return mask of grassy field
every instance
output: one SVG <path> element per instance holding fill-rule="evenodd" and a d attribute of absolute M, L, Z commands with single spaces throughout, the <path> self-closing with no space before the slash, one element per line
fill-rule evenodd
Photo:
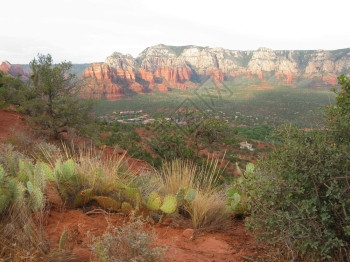
<path fill-rule="evenodd" d="M 334 94 L 329 91 L 322 91 L 318 90 L 267 85 L 265 86 L 243 83 L 231 83 L 227 82 L 222 86 L 218 87 L 213 84 L 202 85 L 200 88 L 186 91 L 176 90 L 167 93 L 159 92 L 154 92 L 146 94 L 139 94 L 117 101 L 100 100 L 96 105 L 96 111 L 97 115 L 103 115 L 126 110 L 143 110 L 144 113 L 148 113 L 151 117 L 160 117 L 158 116 L 170 117 L 178 110 L 185 108 L 196 108 L 208 115 L 222 117 L 230 122 L 234 122 L 245 125 L 258 125 L 262 124 L 277 125 L 288 122 L 304 127 L 316 127 L 323 124 L 323 108 L 327 105 L 334 103 Z"/>

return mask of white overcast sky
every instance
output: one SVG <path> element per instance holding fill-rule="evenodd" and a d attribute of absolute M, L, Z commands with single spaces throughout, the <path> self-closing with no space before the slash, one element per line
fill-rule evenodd
<path fill-rule="evenodd" d="M 350 47 L 350 0 L 317 1 L 311 0 L 241 0 L 237 1 L 221 0 L 200 1 L 192 0 L 131 0 L 127 1 L 107 0 L 7 0 L 0 4 L 0 62 L 6 60 L 12 63 L 28 63 L 39 53 L 52 55 L 55 62 L 66 60 L 75 63 L 90 63 L 96 61 L 102 61 L 113 52 L 130 53 L 135 57 L 147 47 L 161 43 L 169 45 L 196 45 L 225 48 L 235 50 L 252 50 L 263 46 L 275 49 L 337 49 Z"/>

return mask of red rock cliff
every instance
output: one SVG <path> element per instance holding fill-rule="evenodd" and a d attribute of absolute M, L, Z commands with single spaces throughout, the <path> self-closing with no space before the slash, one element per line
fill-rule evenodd
<path fill-rule="evenodd" d="M 96 86 L 90 85 L 90 94 L 99 97 L 105 97 L 109 99 L 116 99 L 130 92 L 142 93 L 154 90 L 166 91 L 176 88 L 185 90 L 191 87 L 198 87 L 199 82 L 205 77 L 212 77 L 218 83 L 239 77 L 254 78 L 263 82 L 271 78 L 274 82 L 295 87 L 304 79 L 312 79 L 316 86 L 324 88 L 336 83 L 336 76 L 342 73 L 350 73 L 350 48 L 332 51 L 322 50 L 273 50 L 266 48 L 249 51 L 229 50 L 221 48 L 216 48 L 192 46 L 175 47 L 161 44 L 147 48 L 135 59 L 130 55 L 126 55 L 116 52 L 106 58 L 104 65 L 94 64 L 86 69 L 83 75 L 85 79 L 93 79 Z"/>

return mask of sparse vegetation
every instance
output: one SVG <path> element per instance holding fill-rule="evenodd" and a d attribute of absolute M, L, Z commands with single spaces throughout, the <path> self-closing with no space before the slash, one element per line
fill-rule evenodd
<path fill-rule="evenodd" d="M 156 240 L 155 232 L 147 232 L 143 227 L 143 222 L 138 219 L 134 221 L 119 227 L 109 226 L 103 235 L 94 239 L 93 240 L 92 250 L 94 254 L 94 261 L 99 262 L 108 262 L 112 261 L 125 262 L 133 261 L 138 262 L 156 262 L 164 261 L 164 255 L 168 247 L 154 247 L 153 245 Z"/>
<path fill-rule="evenodd" d="M 198 109 L 178 110 L 172 114 L 172 120 L 162 118 L 161 114 L 155 113 L 156 121 L 152 124 L 121 122 L 103 120 L 100 125 L 104 133 L 101 141 L 109 145 L 122 147 L 135 157 L 145 159 L 158 169 L 135 177 L 126 154 L 111 153 L 109 157 L 93 147 L 87 149 L 69 150 L 67 146 L 60 147 L 40 140 L 37 135 L 30 135 L 16 131 L 0 149 L 0 240 L 3 244 L 0 249 L 0 260 L 19 261 L 25 256 L 25 261 L 68 261 L 74 259 L 65 247 L 67 235 L 64 230 L 59 240 L 57 250 L 49 250 L 41 232 L 43 224 L 34 222 L 33 216 L 37 216 L 42 221 L 45 208 L 45 186 L 47 181 L 55 184 L 66 208 L 78 208 L 89 213 L 97 208 L 106 213 L 121 212 L 130 217 L 134 214 L 151 223 L 158 222 L 161 226 L 165 217 L 190 219 L 195 230 L 222 229 L 233 214 L 245 218 L 248 226 L 264 241 L 284 248 L 282 253 L 290 260 L 304 259 L 315 261 L 348 261 L 350 257 L 349 152 L 349 105 L 350 79 L 343 75 L 338 78 L 341 87 L 336 93 L 336 104 L 326 108 L 327 129 L 306 131 L 286 125 L 278 128 L 276 148 L 268 157 L 262 158 L 255 164 L 251 164 L 265 149 L 264 145 L 253 152 L 237 149 L 240 138 L 252 139 L 253 146 L 262 145 L 257 140 L 270 142 L 273 126 L 290 119 L 304 127 L 318 113 L 316 108 L 329 101 L 328 94 L 311 90 L 299 90 L 307 104 L 301 106 L 299 93 L 278 87 L 273 91 L 260 91 L 253 94 L 256 103 L 247 107 L 248 97 L 235 100 L 234 107 L 225 105 L 231 98 L 223 96 L 220 106 L 202 111 Z M 53 137 L 74 130 L 86 131 L 91 106 L 76 95 L 79 85 L 69 73 L 72 64 L 64 62 L 54 66 L 51 56 L 40 55 L 31 62 L 32 73 L 29 90 L 18 78 L 12 78 L 0 73 L 0 107 L 7 107 L 11 104 L 21 111 L 23 107 L 29 115 L 28 119 L 32 126 Z M 110 224 L 104 235 L 95 237 L 91 247 L 96 261 L 162 261 L 166 248 L 153 248 L 154 234 L 147 231 L 141 221 L 137 220 L 116 228 Z M 171 112 L 179 100 L 168 102 L 182 91 L 175 91 L 167 97 L 163 97 L 147 110 L 166 104 L 165 112 Z M 225 179 L 224 167 L 238 161 L 237 168 L 245 165 L 245 173 L 239 172 L 238 178 Z M 241 88 L 244 83 L 232 79 L 231 91 L 236 94 L 245 95 L 252 91 Z M 193 96 L 193 101 L 198 107 L 204 107 L 205 93 L 201 99 Z M 134 96 L 137 106 L 143 106 L 141 96 Z M 278 102 L 279 114 L 271 115 Z M 222 152 L 222 148 L 229 149 L 227 156 Z M 121 100 L 119 107 L 123 108 L 126 102 Z M 151 135 L 144 139 L 143 132 Z M 325 126 L 321 120 L 316 125 Z M 230 187 L 226 182 L 234 180 Z"/>

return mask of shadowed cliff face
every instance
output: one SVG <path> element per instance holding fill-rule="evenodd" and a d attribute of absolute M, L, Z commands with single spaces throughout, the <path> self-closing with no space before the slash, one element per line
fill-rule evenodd
<path fill-rule="evenodd" d="M 185 90 L 199 85 L 199 79 L 211 77 L 218 81 L 231 80 L 238 77 L 256 78 L 264 80 L 271 79 L 277 84 L 282 84 L 294 87 L 298 86 L 300 81 L 305 79 L 312 80 L 314 84 L 310 87 L 328 86 L 336 84 L 336 78 L 340 73 L 350 73 L 350 48 L 332 51 L 318 50 L 272 50 L 264 47 L 253 51 L 245 51 L 229 50 L 221 48 L 214 48 L 194 46 L 168 46 L 160 44 L 145 49 L 136 59 L 129 55 L 125 55 L 116 52 L 109 56 L 102 65 L 94 63 L 85 70 L 83 76 L 89 83 L 86 91 L 87 95 L 98 98 L 105 97 L 111 100 L 118 99 L 122 96 L 132 92 L 142 93 L 154 90 L 169 91 L 172 87 Z"/>

